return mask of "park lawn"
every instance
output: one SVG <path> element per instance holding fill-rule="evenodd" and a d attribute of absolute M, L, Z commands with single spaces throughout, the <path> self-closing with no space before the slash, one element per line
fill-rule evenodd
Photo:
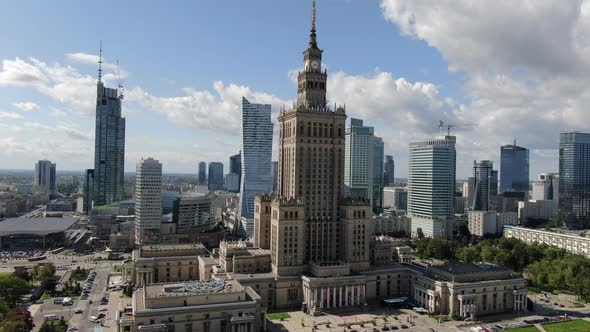
<path fill-rule="evenodd" d="M 290 316 L 288 313 L 271 313 L 273 314 L 268 314 L 266 315 L 268 319 L 273 320 L 287 319 L 291 317 Z"/>
<path fill-rule="evenodd" d="M 526 327 L 522 327 L 510 329 L 505 330 L 503 331 L 510 332 L 539 332 L 539 330 L 537 327 L 533 326 L 528 326 Z"/>
<path fill-rule="evenodd" d="M 585 332 L 590 331 L 590 322 L 581 319 L 579 320 L 574 320 L 562 322 L 550 323 L 544 324 L 542 325 L 546 332 Z"/>

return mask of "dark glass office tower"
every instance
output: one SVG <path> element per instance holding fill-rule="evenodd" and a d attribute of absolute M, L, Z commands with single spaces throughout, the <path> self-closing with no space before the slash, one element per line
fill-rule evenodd
<path fill-rule="evenodd" d="M 500 183 L 500 192 L 511 191 L 516 191 L 527 192 L 529 189 L 529 150 L 514 144 L 512 145 L 506 145 L 501 147 Z"/>
<path fill-rule="evenodd" d="M 208 190 L 223 190 L 224 180 L 223 163 L 219 162 L 210 162 L 208 166 Z"/>
<path fill-rule="evenodd" d="M 207 166 L 206 162 L 200 162 L 199 165 L 198 179 L 199 185 L 203 185 L 207 184 Z"/>
<path fill-rule="evenodd" d="M 94 206 L 99 206 L 119 201 L 123 198 L 124 168 L 125 138 L 125 120 L 122 116 L 121 111 L 121 107 L 122 95 L 119 95 L 118 89 L 114 89 L 105 87 L 99 76 L 97 87 L 96 121 L 95 140 L 95 160 L 93 190 L 93 196 Z"/>
<path fill-rule="evenodd" d="M 240 153 L 236 154 L 237 155 L 230 156 L 230 163 L 229 167 L 230 167 L 229 173 L 237 174 L 238 176 L 238 185 L 240 189 L 241 187 L 241 178 L 242 174 L 241 167 L 241 150 Z"/>
<path fill-rule="evenodd" d="M 590 133 L 584 133 L 572 132 L 572 133 L 560 133 L 559 160 L 559 214 L 560 220 L 564 222 L 568 228 L 575 229 L 582 229 L 590 227 Z"/>

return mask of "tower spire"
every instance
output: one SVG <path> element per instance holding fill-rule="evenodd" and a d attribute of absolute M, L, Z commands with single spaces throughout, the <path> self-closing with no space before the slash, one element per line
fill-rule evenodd
<path fill-rule="evenodd" d="M 98 76 L 98 82 L 101 82 L 102 76 L 102 62 L 103 64 L 102 57 L 102 39 L 100 42 L 99 57 L 98 65 L 99 63 Z"/>
<path fill-rule="evenodd" d="M 310 48 L 318 48 L 317 46 L 316 33 L 316 5 L 315 0 L 312 0 L 312 10 L 311 27 L 310 40 L 309 44 Z"/>

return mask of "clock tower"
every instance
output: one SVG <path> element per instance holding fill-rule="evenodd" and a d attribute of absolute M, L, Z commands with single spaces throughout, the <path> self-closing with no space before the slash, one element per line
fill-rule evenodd
<path fill-rule="evenodd" d="M 304 68 L 302 72 L 299 72 L 298 79 L 298 91 L 297 108 L 301 107 L 319 110 L 326 108 L 327 71 L 322 71 L 321 63 L 322 57 L 322 50 L 318 48 L 316 37 L 315 23 L 316 19 L 315 0 L 312 2 L 312 19 L 309 46 L 303 53 L 304 57 Z"/>

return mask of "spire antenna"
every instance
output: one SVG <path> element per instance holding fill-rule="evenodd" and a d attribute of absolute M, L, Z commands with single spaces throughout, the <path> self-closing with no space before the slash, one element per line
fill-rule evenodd
<path fill-rule="evenodd" d="M 98 82 L 101 82 L 102 76 L 102 62 L 103 64 L 102 57 L 102 39 L 100 42 L 99 54 L 99 58 L 98 65 L 99 63 L 98 76 Z"/>
<path fill-rule="evenodd" d="M 315 32 L 316 28 L 316 9 L 315 0 L 312 0 L 312 22 L 311 31 L 314 32 Z"/>
<path fill-rule="evenodd" d="M 311 26 L 310 39 L 309 46 L 312 48 L 317 49 L 316 30 L 316 4 L 315 0 L 312 0 L 312 13 Z"/>

